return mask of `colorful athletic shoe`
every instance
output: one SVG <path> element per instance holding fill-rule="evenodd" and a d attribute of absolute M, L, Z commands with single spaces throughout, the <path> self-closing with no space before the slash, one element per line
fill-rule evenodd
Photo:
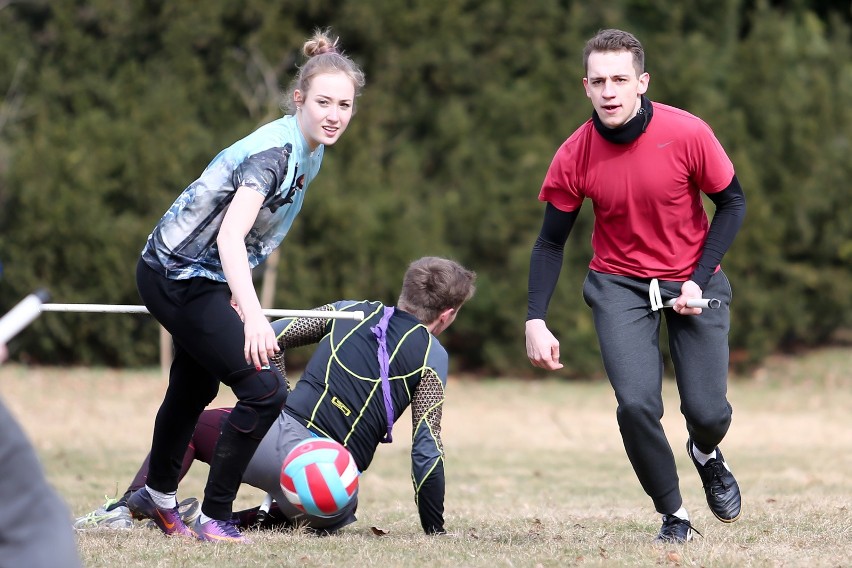
<path fill-rule="evenodd" d="M 199 501 L 194 497 L 190 497 L 178 503 L 178 513 L 184 523 L 188 528 L 193 526 L 194 522 L 199 516 L 201 512 Z M 159 529 L 159 528 L 154 520 L 150 520 L 145 524 L 145 528 L 152 529 Z"/>
<path fill-rule="evenodd" d="M 193 529 L 198 539 L 211 542 L 231 542 L 247 544 L 251 541 L 240 533 L 237 527 L 237 523 L 234 519 L 227 521 L 223 521 L 212 519 L 202 524 L 200 516 L 196 521 Z"/>
<path fill-rule="evenodd" d="M 701 478 L 708 505 L 716 518 L 725 523 L 731 523 L 737 520 L 741 513 L 741 494 L 737 483 L 720 450 L 716 447 L 716 457 L 709 460 L 702 466 L 693 456 L 693 444 L 691 438 L 687 442 L 687 451 Z"/>
<path fill-rule="evenodd" d="M 129 509 L 124 505 L 114 506 L 119 500 L 107 498 L 105 503 L 96 510 L 77 518 L 72 526 L 77 530 L 104 529 L 113 529 L 128 530 L 133 528 L 133 522 Z"/>
<path fill-rule="evenodd" d="M 660 531 L 655 540 L 657 542 L 666 543 L 683 544 L 691 540 L 694 533 L 701 535 L 691 524 L 688 520 L 682 519 L 674 515 L 664 515 L 662 525 Z"/>
<path fill-rule="evenodd" d="M 133 517 L 140 520 L 145 519 L 152 519 L 158 528 L 167 535 L 174 535 L 190 537 L 195 537 L 194 533 L 186 526 L 180 516 L 178 507 L 167 509 L 161 508 L 156 505 L 145 487 L 144 487 L 131 494 L 127 501 L 127 505 Z"/>

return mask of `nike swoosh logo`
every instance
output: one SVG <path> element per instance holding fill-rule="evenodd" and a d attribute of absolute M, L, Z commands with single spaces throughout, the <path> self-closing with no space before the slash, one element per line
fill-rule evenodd
<path fill-rule="evenodd" d="M 673 143 L 673 141 L 667 141 L 669 142 L 661 143 L 657 144 L 658 148 L 664 148 L 669 145 Z"/>
<path fill-rule="evenodd" d="M 162 513 L 158 510 L 157 509 L 157 513 L 160 518 L 160 519 L 167 530 L 171 530 L 175 527 L 176 521 L 174 521 L 170 523 L 163 517 Z"/>

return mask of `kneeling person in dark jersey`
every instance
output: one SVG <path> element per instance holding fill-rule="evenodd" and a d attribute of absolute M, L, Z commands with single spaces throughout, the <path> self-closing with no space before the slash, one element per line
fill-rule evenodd
<path fill-rule="evenodd" d="M 412 409 L 412 470 L 415 496 L 422 528 L 428 534 L 445 533 L 443 514 L 445 487 L 441 419 L 448 368 L 448 354 L 436 337 L 451 325 L 463 304 L 474 295 L 476 274 L 451 260 L 437 257 L 425 257 L 413 262 L 406 271 L 397 305 L 393 308 L 376 301 L 340 301 L 320 307 L 324 311 L 361 311 L 366 315 L 362 321 L 318 318 L 285 318 L 272 323 L 282 349 L 274 359 L 277 369 L 286 376 L 284 357 L 285 350 L 311 344 L 319 344 L 278 418 L 262 440 L 243 476 L 243 482 L 267 492 L 275 501 L 262 523 L 258 523 L 259 507 L 235 513 L 241 527 L 303 526 L 321 533 L 332 533 L 355 521 L 356 497 L 334 517 L 319 517 L 304 513 L 287 501 L 280 486 L 281 465 L 289 450 L 302 440 L 314 436 L 330 437 L 344 445 L 351 453 L 361 473 L 369 467 L 379 443 L 391 443 L 393 425 L 409 405 Z M 182 464 L 181 478 L 195 459 L 208 463 L 222 424 L 230 409 L 210 409 L 202 413 Z M 123 513 L 126 497 L 146 482 L 147 458 L 124 497 L 80 519 L 99 519 Z"/>

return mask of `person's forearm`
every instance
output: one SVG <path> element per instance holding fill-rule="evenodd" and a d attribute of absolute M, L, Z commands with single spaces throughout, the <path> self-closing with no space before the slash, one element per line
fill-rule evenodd
<path fill-rule="evenodd" d="M 262 314 L 261 306 L 252 279 L 245 243 L 245 237 L 251 229 L 263 202 L 263 195 L 247 187 L 239 187 L 226 212 L 217 235 L 217 244 L 224 274 L 235 300 L 243 315 L 244 319 L 250 317 L 254 318 Z"/>
<path fill-rule="evenodd" d="M 701 289 L 705 289 L 717 267 L 732 244 L 743 222 L 746 209 L 745 197 L 736 176 L 734 176 L 729 186 L 720 192 L 707 195 L 716 206 L 716 210 L 712 221 L 697 265 L 690 279 L 698 285 Z"/>
<path fill-rule="evenodd" d="M 561 211 L 549 202 L 546 207 L 541 230 L 533 247 L 531 255 L 528 288 L 528 309 L 527 320 L 538 319 L 544 320 L 550 299 L 556 287 L 562 265 L 565 244 L 579 213 L 579 209 L 568 212 Z"/>
<path fill-rule="evenodd" d="M 442 464 L 438 464 L 434 472 L 427 478 L 419 489 L 417 496 L 418 511 L 422 528 L 426 534 L 441 534 L 445 532 L 444 521 L 444 500 L 445 494 L 444 473 Z"/>
<path fill-rule="evenodd" d="M 245 318 L 250 314 L 255 315 L 263 312 L 251 276 L 251 271 L 243 238 L 236 239 L 235 236 L 224 230 L 219 235 L 217 243 L 224 274 L 232 294 Z"/>
<path fill-rule="evenodd" d="M 550 300 L 557 284 L 563 259 L 563 248 L 544 241 L 539 237 L 534 245 L 531 255 L 528 285 L 528 307 L 527 320 L 538 319 L 544 320 Z"/>

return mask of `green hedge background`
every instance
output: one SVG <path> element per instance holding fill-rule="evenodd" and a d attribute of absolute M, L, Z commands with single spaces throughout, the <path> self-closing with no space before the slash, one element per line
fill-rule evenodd
<path fill-rule="evenodd" d="M 748 199 L 747 221 L 723 264 L 735 288 L 731 342 L 736 365 L 755 366 L 770 353 L 826 344 L 852 328 L 852 158 L 852 14 L 849 2 L 737 0 L 613 0 L 609 2 L 480 0 L 265 1 L 56 0 L 0 3 L 0 262 L 0 307 L 4 312 L 35 287 L 46 286 L 60 303 L 140 303 L 134 285 L 134 267 L 145 238 L 168 205 L 220 149 L 280 114 L 279 99 L 301 61 L 298 49 L 315 28 L 331 26 L 345 49 L 366 71 L 368 83 L 346 136 L 327 152 L 324 166 L 282 251 L 274 307 L 306 308 L 340 298 L 394 299 L 407 262 L 425 254 L 449 255 L 479 273 L 479 291 L 444 337 L 457 372 L 537 376 L 526 359 L 523 339 L 529 254 L 544 212 L 536 194 L 556 148 L 592 112 L 581 86 L 583 44 L 598 28 L 619 27 L 635 32 L 645 46 L 652 99 L 684 108 L 708 121 L 730 154 Z M 147 315 L 45 314 L 11 344 L 13 359 L 40 364 L 135 366 L 157 364 L 159 327 Z M 590 256 L 591 209 L 583 210 L 568 243 L 565 266 L 547 320 L 561 342 L 566 376 L 598 376 L 602 371 L 590 313 L 579 292 Z"/>

